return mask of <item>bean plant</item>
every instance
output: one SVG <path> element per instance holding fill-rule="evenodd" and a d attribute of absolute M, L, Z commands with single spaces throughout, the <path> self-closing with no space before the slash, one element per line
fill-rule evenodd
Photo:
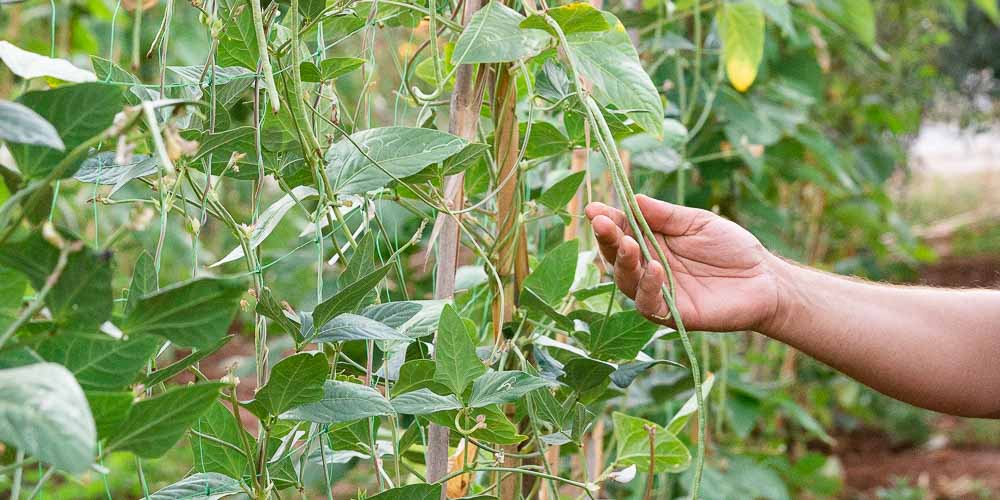
<path fill-rule="evenodd" d="M 851 245 L 854 223 L 873 235 L 895 230 L 892 205 L 879 196 L 900 150 L 870 142 L 890 125 L 850 122 L 836 136 L 809 121 L 826 97 L 823 79 L 839 49 L 878 66 L 887 58 L 876 37 L 875 8 L 870 1 L 700 0 L 549 4 L 532 0 L 210 0 L 116 1 L 89 61 L 56 58 L 57 5 L 53 3 L 49 56 L 0 40 L 11 100 L 0 100 L 0 408 L 1 467 L 13 498 L 38 498 L 49 485 L 85 476 L 105 484 L 120 471 L 106 465 L 115 455 L 130 455 L 144 498 L 227 498 L 629 498 L 726 497 L 718 476 L 719 444 L 747 429 L 726 407 L 730 341 L 687 332 L 675 306 L 672 277 L 661 289 L 676 329 L 650 322 L 615 288 L 583 216 L 583 204 L 595 200 L 621 207 L 646 259 L 667 262 L 635 200 L 637 190 L 714 209 L 742 221 L 779 252 L 804 237 L 806 252 L 788 256 L 816 263 L 837 254 L 830 241 Z M 182 446 L 188 471 L 154 492 L 143 465 Z M 920 246 L 900 231 L 895 242 L 876 245 L 875 256 L 920 254 Z M 780 404 L 805 431 L 828 440 L 820 424 L 789 399 Z M 864 74 L 871 86 L 898 73 L 884 67 Z M 826 204 L 843 208 L 848 214 L 823 215 Z M 838 120 L 836 104 L 822 110 Z"/>

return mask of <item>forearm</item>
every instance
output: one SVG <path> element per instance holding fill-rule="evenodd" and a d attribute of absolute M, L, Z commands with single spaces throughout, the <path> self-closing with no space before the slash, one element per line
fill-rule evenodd
<path fill-rule="evenodd" d="M 792 346 L 885 394 L 921 407 L 958 415 L 1000 418 L 1000 292 L 987 290 L 952 290 L 875 284 L 836 276 L 782 262 L 775 265 L 779 283 L 779 308 L 762 333 Z"/>

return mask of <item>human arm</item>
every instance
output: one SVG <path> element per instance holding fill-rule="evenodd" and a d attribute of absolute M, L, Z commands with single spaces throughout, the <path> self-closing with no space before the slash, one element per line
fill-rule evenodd
<path fill-rule="evenodd" d="M 955 290 L 884 285 L 833 275 L 788 262 L 768 252 L 750 233 L 734 223 L 705 210 L 676 206 L 640 195 L 639 206 L 664 249 L 676 282 L 677 307 L 689 330 L 729 331 L 754 330 L 790 345 L 881 392 L 914 405 L 951 414 L 978 417 L 1000 417 L 1000 292 L 985 290 Z M 659 262 L 645 263 L 620 211 L 596 202 L 587 208 L 603 257 L 614 266 L 615 279 L 622 291 L 636 300 L 636 306 L 646 317 L 666 323 L 668 310 L 659 290 L 667 275 Z"/>

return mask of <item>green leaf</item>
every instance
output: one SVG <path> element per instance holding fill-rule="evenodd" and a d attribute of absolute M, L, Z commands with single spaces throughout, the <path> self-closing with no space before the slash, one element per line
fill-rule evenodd
<path fill-rule="evenodd" d="M 130 391 L 85 391 L 85 395 L 93 416 L 96 427 L 98 439 L 103 440 L 113 435 L 125 420 L 130 410 L 134 396 Z"/>
<path fill-rule="evenodd" d="M 69 473 L 81 473 L 88 470 L 94 459 L 96 448 L 96 429 L 85 395 L 69 371 L 56 363 L 39 363 L 22 367 L 0 370 L 0 440 L 26 453 Z"/>
<path fill-rule="evenodd" d="M 482 416 L 485 420 L 486 427 L 479 429 L 472 433 L 473 438 L 480 441 L 504 445 L 517 444 L 528 438 L 518 433 L 518 429 L 507 417 L 499 406 L 489 406 L 473 409 L 464 416 L 465 420 L 462 424 L 466 429 L 471 428 L 475 424 L 478 417 Z M 426 418 L 436 424 L 455 430 L 455 419 L 458 413 L 457 409 L 429 414 Z"/>
<path fill-rule="evenodd" d="M 259 173 L 258 168 L 255 141 L 255 129 L 251 126 L 240 126 L 213 133 L 206 131 L 202 133 L 197 130 L 190 129 L 181 135 L 185 139 L 198 141 L 200 148 L 190 163 L 199 163 L 211 159 L 211 169 L 213 174 L 217 175 L 221 174 L 231 160 L 234 153 L 240 153 L 244 155 L 235 165 L 240 168 L 238 172 L 231 168 L 226 171 L 226 176 L 238 179 L 256 179 Z M 267 151 L 263 152 L 266 161 L 268 158 Z M 261 141 L 267 141 L 268 137 L 264 136 Z"/>
<path fill-rule="evenodd" d="M 442 495 L 442 486 L 439 484 L 413 484 L 384 491 L 376 495 L 368 497 L 368 500 L 439 500 Z"/>
<path fill-rule="evenodd" d="M 375 238 L 373 232 L 367 231 L 359 241 L 346 266 L 342 274 L 338 277 L 337 282 L 340 287 L 344 287 L 353 283 L 375 268 Z"/>
<path fill-rule="evenodd" d="M 610 376 L 615 370 L 614 365 L 593 359 L 580 357 L 569 360 L 563 367 L 564 373 L 559 380 L 581 394 L 589 394 L 596 391 L 603 391 L 608 385 Z"/>
<path fill-rule="evenodd" d="M 191 448 L 195 470 L 203 472 L 215 472 L 224 474 L 230 477 L 241 478 L 250 473 L 249 462 L 244 454 L 240 453 L 232 448 L 204 438 L 192 433 L 191 438 Z M 230 444 L 241 450 L 244 442 L 253 443 L 254 439 L 238 422 L 233 413 L 224 405 L 217 400 L 198 420 L 192 427 L 192 430 Z"/>
<path fill-rule="evenodd" d="M 355 340 L 390 340 L 408 342 L 415 340 L 380 322 L 354 314 L 346 313 L 338 316 L 321 327 L 309 342 L 322 343 L 328 343 Z"/>
<path fill-rule="evenodd" d="M 557 305 L 565 298 L 574 281 L 577 264 L 577 257 L 579 253 L 579 241 L 571 240 L 563 243 L 548 252 L 539 264 L 524 281 L 523 287 L 532 291 L 550 305 Z"/>
<path fill-rule="evenodd" d="M 365 308 L 360 315 L 365 317 L 382 323 L 392 328 L 399 329 L 418 314 L 423 308 L 420 303 L 411 301 L 395 301 L 370 306 Z"/>
<path fill-rule="evenodd" d="M 440 411 L 459 409 L 464 405 L 453 395 L 442 396 L 433 392 L 427 388 L 423 388 L 396 396 L 391 400 L 391 404 L 395 410 L 396 414 L 423 415 Z"/>
<path fill-rule="evenodd" d="M 220 32 L 217 54 L 217 64 L 224 66 L 239 66 L 256 71 L 259 59 L 258 45 L 250 6 L 242 0 L 220 0 L 219 5 L 219 19 L 227 20 L 222 25 L 224 29 Z"/>
<path fill-rule="evenodd" d="M 763 56 L 765 33 L 765 22 L 763 13 L 757 5 L 748 1 L 725 2 L 719 11 L 718 30 L 722 45 L 722 58 L 729 81 L 740 92 L 747 90 L 756 78 L 759 66 Z"/>
<path fill-rule="evenodd" d="M 443 175 L 448 176 L 457 174 L 464 171 L 473 165 L 482 158 L 486 151 L 490 150 L 490 145 L 483 143 L 469 143 L 458 153 L 450 157 L 444 162 L 442 171 Z"/>
<path fill-rule="evenodd" d="M 868 46 L 874 46 L 876 39 L 876 23 L 874 10 L 871 0 L 843 0 L 827 5 L 832 9 L 831 16 L 858 37 L 861 42 Z M 979 5 L 987 3 L 976 0 Z M 995 7 L 997 0 L 992 0 Z"/>
<path fill-rule="evenodd" d="M 0 40 L 0 59 L 8 68 L 10 72 L 26 80 L 37 78 L 51 78 L 68 82 L 87 82 L 96 80 L 95 74 L 77 67 L 65 59 L 51 58 L 22 49 L 5 40 Z"/>
<path fill-rule="evenodd" d="M 82 182 L 103 185 L 113 185 L 112 189 L 108 192 L 108 196 L 114 194 L 130 181 L 137 178 L 153 174 L 159 170 L 159 161 L 157 157 L 141 154 L 133 154 L 131 160 L 127 163 L 117 163 L 117 153 L 112 151 L 106 151 L 94 154 L 83 161 L 73 178 Z"/>
<path fill-rule="evenodd" d="M 646 131 L 658 137 L 662 136 L 663 105 L 658 92 L 651 79 L 642 67 L 637 54 L 623 25 L 612 14 L 604 13 L 606 20 L 612 28 L 608 31 L 567 34 L 567 43 L 582 76 L 593 84 L 592 91 L 598 102 L 605 106 L 613 105 L 619 109 L 628 112 L 628 116 Z"/>
<path fill-rule="evenodd" d="M 249 246 L 251 250 L 255 249 L 260 246 L 263 242 L 277 227 L 285 215 L 295 204 L 318 196 L 317 190 L 308 186 L 299 186 L 292 189 L 291 193 L 285 194 L 262 212 L 253 227 L 249 240 Z M 239 245 L 233 249 L 224 257 L 210 266 L 214 267 L 243 258 L 244 254 L 243 246 Z"/>
<path fill-rule="evenodd" d="M 72 326 L 74 330 L 94 330 L 111 317 L 112 302 L 110 254 L 93 252 L 88 247 L 70 254 L 65 267 L 45 300 L 54 320 L 61 325 Z M 35 290 L 41 290 L 58 263 L 60 251 L 46 241 L 40 233 L 36 232 L 20 241 L 0 245 L 0 265 L 16 269 L 25 275 Z"/>
<path fill-rule="evenodd" d="M 333 145 L 325 154 L 326 166 L 335 192 L 342 194 L 354 194 L 377 190 L 383 187 L 395 178 L 401 178 L 416 174 L 428 166 L 442 161 L 461 151 L 469 142 L 451 134 L 431 129 L 404 127 L 384 127 L 364 130 L 342 139 Z M 359 146 L 365 155 L 358 151 Z"/>
<path fill-rule="evenodd" d="M 657 325 L 648 321 L 635 310 L 627 310 L 612 315 L 590 325 L 590 332 L 588 345 L 591 355 L 595 358 L 604 360 L 633 359 L 652 337 L 657 329 Z"/>
<path fill-rule="evenodd" d="M 327 380 L 324 385 L 322 398 L 315 402 L 300 406 L 282 414 L 280 418 L 288 420 L 301 420 L 321 424 L 327 424 L 352 421 L 369 417 L 394 414 L 394 410 L 391 404 L 376 390 L 368 386 L 353 383 L 331 380 Z"/>
<path fill-rule="evenodd" d="M 19 103 L 10 101 L 0 100 L 0 139 L 11 144 L 23 144 L 41 146 L 62 151 L 66 148 L 56 129 L 44 118 L 29 108 Z"/>
<path fill-rule="evenodd" d="M 554 211 L 559 211 L 566 207 L 576 194 L 585 177 L 586 171 L 581 171 L 570 173 L 555 183 L 541 194 L 538 199 L 538 203 Z"/>
<path fill-rule="evenodd" d="M 550 123 L 542 121 L 538 121 L 531 124 L 530 134 L 525 152 L 525 157 L 530 159 L 539 158 L 567 153 L 570 149 L 571 143 L 560 130 Z M 519 126 L 522 144 L 524 141 L 524 137 L 527 132 L 527 123 L 521 123 Z"/>
<path fill-rule="evenodd" d="M 397 381 L 392 387 L 392 394 L 398 396 L 405 393 L 425 388 L 430 389 L 437 393 L 446 393 L 449 389 L 441 384 L 434 382 L 435 364 L 434 360 L 424 359 L 415 359 L 403 363 L 400 367 Z"/>
<path fill-rule="evenodd" d="M 754 0 L 758 7 L 763 11 L 767 18 L 779 26 L 786 37 L 792 37 L 796 34 L 792 19 L 792 14 L 788 0 Z"/>
<path fill-rule="evenodd" d="M 610 27 L 602 12 L 588 3 L 580 2 L 576 2 L 549 9 L 545 12 L 559 25 L 564 34 L 586 32 L 595 32 L 608 31 Z M 550 27 L 542 15 L 533 14 L 520 23 L 520 28 L 545 30 L 553 36 L 557 36 L 556 30 Z"/>
<path fill-rule="evenodd" d="M 182 347 L 206 348 L 213 345 L 225 336 L 239 305 L 240 296 L 247 290 L 241 281 L 232 279 L 199 278 L 161 289 L 140 298 L 134 309 L 126 316 L 121 326 L 122 330 L 130 336 L 155 335 L 165 338 Z"/>
<path fill-rule="evenodd" d="M 534 30 L 522 30 L 519 25 L 525 18 L 521 14 L 497 1 L 491 1 L 474 14 L 456 43 L 452 58 L 454 64 L 466 64 L 508 62 L 534 56 L 540 52 L 549 39 L 547 34 Z"/>
<path fill-rule="evenodd" d="M 687 423 L 692 415 L 697 411 L 697 398 L 693 393 L 668 423 L 667 428 L 669 431 L 675 434 L 679 433 Z M 709 374 L 702 383 L 702 391 L 703 399 L 707 400 L 709 394 L 714 383 L 714 375 Z"/>
<path fill-rule="evenodd" d="M 170 450 L 191 426 L 218 398 L 220 389 L 225 385 L 220 383 L 203 383 L 170 389 L 159 395 L 134 404 L 126 419 L 105 447 L 104 452 L 129 450 L 142 458 L 157 458 Z"/>
<path fill-rule="evenodd" d="M 125 340 L 119 340 L 100 333 L 89 334 L 81 333 L 55 335 L 45 339 L 37 345 L 36 350 L 45 360 L 61 364 L 71 371 L 84 390 L 112 390 L 124 388 L 132 383 L 156 351 L 161 341 L 154 337 L 142 337 Z"/>
<path fill-rule="evenodd" d="M 151 372 L 143 381 L 146 386 L 151 387 L 163 382 L 179 374 L 189 367 L 217 351 L 227 343 L 233 336 L 226 336 L 214 344 L 208 347 L 196 350 L 179 360 L 169 365 Z"/>
<path fill-rule="evenodd" d="M 997 0 L 974 0 L 974 2 L 989 18 L 995 25 L 1000 25 L 1000 8 Z"/>
<path fill-rule="evenodd" d="M 641 374 L 650 368 L 660 364 L 667 364 L 681 368 L 686 369 L 685 365 L 669 360 L 654 360 L 650 361 L 634 361 L 621 364 L 611 375 L 612 382 L 618 387 L 623 389 L 627 387 Z"/>
<path fill-rule="evenodd" d="M 350 73 L 358 69 L 365 63 L 364 59 L 349 57 L 334 57 L 322 60 L 318 66 L 314 63 L 307 61 L 300 64 L 300 71 L 301 77 L 303 82 L 311 82 L 316 83 L 323 82 L 335 79 Z"/>
<path fill-rule="evenodd" d="M 297 342 L 302 340 L 300 333 L 300 326 L 287 315 L 285 310 L 272 295 L 270 288 L 265 286 L 260 290 L 255 311 L 259 314 L 271 320 L 283 331 L 293 336 Z"/>
<path fill-rule="evenodd" d="M 613 418 L 617 455 L 615 465 L 623 467 L 636 465 L 639 470 L 648 471 L 650 466 L 650 439 L 648 427 L 655 431 L 653 442 L 653 473 L 660 473 L 667 472 L 676 473 L 682 471 L 689 466 L 691 459 L 690 453 L 684 445 L 673 433 L 650 421 L 618 412 L 613 412 Z"/>
<path fill-rule="evenodd" d="M 157 286 L 157 274 L 154 263 L 153 257 L 147 251 L 142 251 L 138 257 L 133 268 L 133 272 L 130 283 L 127 300 L 124 309 L 125 315 L 131 314 L 141 297 L 156 290 Z"/>
<path fill-rule="evenodd" d="M 476 346 L 467 332 L 464 321 L 451 305 L 446 305 L 442 311 L 435 343 L 435 372 L 433 380 L 446 386 L 457 396 L 461 397 L 469 383 L 486 372 L 486 368 L 476 354 Z"/>
<path fill-rule="evenodd" d="M 273 367 L 267 383 L 256 392 L 253 400 L 242 404 L 257 416 L 263 419 L 270 415 L 278 415 L 292 408 L 321 400 L 324 393 L 323 385 L 330 371 L 330 367 L 325 355 L 320 352 L 302 352 L 284 358 Z"/>
<path fill-rule="evenodd" d="M 43 178 L 73 149 L 111 126 L 115 115 L 122 109 L 121 93 L 117 87 L 100 83 L 83 83 L 58 87 L 52 90 L 27 92 L 16 99 L 19 103 L 29 108 L 51 124 L 61 137 L 65 150 L 54 149 L 46 146 L 23 144 L 9 144 L 9 149 L 21 173 L 28 178 Z M 61 173 L 60 178 L 71 177 L 82 162 L 82 158 L 68 169 Z"/>
<path fill-rule="evenodd" d="M 16 315 L 22 305 L 27 284 L 27 280 L 25 276 L 14 268 L 0 266 L 0 314 Z"/>
<path fill-rule="evenodd" d="M 510 403 L 518 400 L 528 393 L 547 386 L 551 383 L 545 380 L 521 371 L 490 371 L 475 380 L 469 402 L 470 407 L 481 407 L 494 404 Z"/>
<path fill-rule="evenodd" d="M 149 500 L 219 500 L 242 494 L 244 490 L 239 481 L 219 473 L 207 472 L 205 473 L 197 473 L 187 477 L 156 492 L 149 496 Z"/>
<path fill-rule="evenodd" d="M 317 305 L 312 313 L 313 329 L 318 329 L 323 327 L 331 320 L 337 316 L 346 313 L 355 313 L 369 292 L 374 289 L 389 271 L 391 264 L 385 264 L 338 291 L 334 296 Z"/>

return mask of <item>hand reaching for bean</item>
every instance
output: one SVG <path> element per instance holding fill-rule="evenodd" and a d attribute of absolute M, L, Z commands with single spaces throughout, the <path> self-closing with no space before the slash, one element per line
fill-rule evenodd
<path fill-rule="evenodd" d="M 778 281 L 774 270 L 779 260 L 765 249 L 755 237 L 740 226 L 709 211 L 671 204 L 640 195 L 637 199 L 640 209 L 664 251 L 675 279 L 677 306 L 685 326 L 692 330 L 730 331 L 762 328 L 775 317 L 778 304 Z M 601 203 L 591 203 L 586 208 L 586 215 L 591 221 L 602 255 L 614 268 L 614 278 L 619 288 L 636 302 L 637 309 L 651 320 L 670 325 L 668 308 L 661 293 L 661 284 L 666 283 L 666 272 L 659 261 L 648 262 L 642 257 L 639 246 L 629 227 L 624 212 Z"/>

